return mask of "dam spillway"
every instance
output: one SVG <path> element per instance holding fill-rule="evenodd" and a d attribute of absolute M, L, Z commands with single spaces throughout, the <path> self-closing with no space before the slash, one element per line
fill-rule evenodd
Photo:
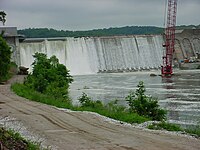
<path fill-rule="evenodd" d="M 139 70 L 159 69 L 162 64 L 162 57 L 165 50 L 162 46 L 164 42 L 163 35 L 129 35 L 125 36 L 119 36 L 97 37 L 81 37 L 75 38 L 71 37 L 53 38 L 42 38 L 26 39 L 18 44 L 16 49 L 14 47 L 13 54 L 13 60 L 20 66 L 28 67 L 30 72 L 32 67 L 31 65 L 34 61 L 33 56 L 36 52 L 41 52 L 47 54 L 48 58 L 54 55 L 59 59 L 60 63 L 64 64 L 70 71 L 71 75 L 75 75 L 94 74 L 100 72 L 129 72 Z M 175 66 L 179 67 L 185 59 L 189 59 L 194 60 L 194 58 L 200 57 L 200 29 L 187 29 L 183 30 L 176 30 L 175 49 L 173 57 L 173 62 Z"/>
<path fill-rule="evenodd" d="M 92 37 L 70 38 L 59 38 L 37 39 L 28 39 L 23 42 L 19 44 L 20 58 L 20 65 L 30 68 L 31 72 L 31 65 L 34 60 L 33 55 L 37 52 L 41 52 L 47 54 L 48 58 L 54 55 L 59 59 L 60 63 L 64 64 L 70 71 L 72 75 L 94 74 L 100 72 L 118 72 L 139 70 L 148 69 L 155 69 L 160 67 L 162 63 L 162 57 L 163 49 L 162 47 L 163 39 L 161 35 L 139 35 L 135 36 L 123 36 L 101 37 Z"/>

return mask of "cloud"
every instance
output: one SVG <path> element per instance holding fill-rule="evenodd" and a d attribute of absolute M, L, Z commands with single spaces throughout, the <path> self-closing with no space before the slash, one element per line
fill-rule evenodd
<path fill-rule="evenodd" d="M 165 0 L 57 0 L 53 1 L 49 0 L 0 0 L 0 9 L 5 10 L 7 14 L 7 26 L 16 26 L 20 28 L 37 27 L 45 27 L 68 30 L 84 30 L 98 28 L 119 27 L 117 26 L 148 25 L 163 26 L 164 18 L 164 10 Z M 178 7 L 177 24 L 199 24 L 200 20 L 197 14 L 200 14 L 200 0 L 178 0 Z"/>

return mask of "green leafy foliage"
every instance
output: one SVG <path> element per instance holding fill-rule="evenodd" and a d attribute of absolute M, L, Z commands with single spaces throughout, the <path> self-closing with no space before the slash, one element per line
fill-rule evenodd
<path fill-rule="evenodd" d="M 143 34 L 159 34 L 163 33 L 163 28 L 156 27 L 152 26 L 125 26 L 127 27 L 111 28 L 113 27 L 106 29 L 97 29 L 85 31 L 77 31 L 59 30 L 44 28 L 31 28 L 22 30 L 18 30 L 18 33 L 21 34 L 25 35 L 26 37 L 33 38 L 38 38 L 57 37 L 79 37 L 98 36 L 107 36 L 120 35 L 124 35 Z"/>
<path fill-rule="evenodd" d="M 32 28 L 20 30 L 18 30 L 19 35 L 20 34 L 22 34 L 29 38 L 39 38 L 58 37 L 79 37 L 98 36 L 104 36 L 123 35 L 131 35 L 138 34 L 136 35 L 147 34 L 162 34 L 164 30 L 163 28 L 152 26 L 126 26 L 124 27 L 115 27 L 101 29 L 97 29 L 85 31 L 79 31 L 59 30 L 44 28 Z M 200 25 L 194 26 L 196 25 L 190 25 L 186 26 L 182 25 L 184 26 L 177 26 L 177 29 L 191 29 L 195 28 L 199 29 L 200 27 Z"/>
<path fill-rule="evenodd" d="M 98 101 L 93 101 L 87 94 L 83 92 L 81 97 L 78 98 L 79 101 L 81 105 L 81 107 L 93 107 L 91 108 L 103 107 L 103 105 L 101 101 L 97 100 Z"/>
<path fill-rule="evenodd" d="M 175 131 L 183 131 L 181 132 L 185 133 L 183 132 L 188 133 L 193 136 L 198 138 L 199 136 L 200 138 L 200 126 L 193 127 L 184 129 L 185 128 L 181 128 L 181 126 L 176 124 L 170 123 L 169 123 L 162 121 L 163 122 L 155 123 L 154 123 L 150 125 L 147 127 L 148 129 L 159 130 Z"/>
<path fill-rule="evenodd" d="M 36 59 L 35 60 L 32 65 L 33 65 L 33 72 L 30 74 L 28 76 L 24 83 L 24 84 L 30 88 L 35 90 L 41 93 L 46 93 L 44 94 L 50 95 L 56 98 L 59 98 L 68 99 L 68 91 L 69 85 L 73 80 L 72 76 L 69 73 L 69 72 L 63 64 L 59 64 L 59 63 L 58 59 L 54 56 L 52 56 L 49 60 L 46 55 L 42 53 L 35 53 L 35 54 L 33 57 Z"/>
<path fill-rule="evenodd" d="M 82 96 L 78 99 L 81 105 L 80 107 L 74 107 L 74 110 L 80 110 L 96 112 L 100 114 L 108 117 L 111 118 L 122 121 L 130 123 L 141 123 L 149 120 L 148 118 L 141 116 L 140 116 L 136 113 L 135 113 L 128 111 L 127 110 L 125 106 L 122 106 L 118 104 L 118 100 L 112 101 L 107 104 L 103 104 L 102 102 L 97 100 L 98 101 L 93 101 L 86 93 L 82 93 Z"/>
<path fill-rule="evenodd" d="M 57 98 L 53 97 L 50 95 L 45 94 L 38 92 L 33 89 L 31 89 L 25 85 L 24 84 L 16 83 L 11 86 L 11 87 L 14 92 L 18 95 L 22 97 L 24 97 L 30 100 L 31 100 L 42 103 L 55 106 L 61 108 L 71 108 L 72 106 L 71 101 L 66 99 L 61 98 Z"/>
<path fill-rule="evenodd" d="M 118 120 L 130 123 L 141 123 L 149 120 L 150 119 L 142 116 L 140 116 L 136 113 L 131 113 L 125 109 L 125 107 L 117 104 L 117 101 L 111 102 L 106 105 L 102 104 L 102 102 L 100 101 L 93 101 L 88 95 L 84 93 L 79 99 L 81 106 L 73 106 L 70 101 L 68 101 L 66 102 L 61 99 L 55 99 L 54 97 L 44 94 L 43 94 L 32 89 L 23 84 L 16 83 L 11 86 L 11 87 L 14 92 L 18 95 L 34 101 L 35 101 L 51 105 L 61 108 L 67 108 L 76 111 L 88 111 L 95 112 L 102 115 Z"/>
<path fill-rule="evenodd" d="M 159 121 L 165 119 L 166 111 L 162 109 L 160 109 L 158 103 L 157 99 L 155 99 L 150 96 L 145 95 L 145 87 L 143 82 L 141 81 L 140 81 L 137 87 L 139 88 L 135 91 L 137 92 L 132 92 L 125 98 L 129 105 L 130 109 L 131 112 L 135 112 L 139 114 L 140 115 L 151 118 L 153 120 L 157 120 Z"/>
<path fill-rule="evenodd" d="M 11 53 L 10 47 L 8 46 L 6 42 L 2 37 L 1 35 L 0 38 L 0 82 L 6 78 L 7 75 L 8 77 L 10 67 L 10 63 Z"/>

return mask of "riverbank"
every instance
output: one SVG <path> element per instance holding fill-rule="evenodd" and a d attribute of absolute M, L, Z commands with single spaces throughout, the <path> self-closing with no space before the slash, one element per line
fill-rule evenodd
<path fill-rule="evenodd" d="M 162 131 L 150 131 L 138 128 L 119 121 L 116 123 L 111 123 L 108 118 L 106 118 L 95 113 L 87 112 L 75 112 L 63 110 L 59 110 L 57 108 L 39 103 L 29 101 L 16 95 L 10 91 L 10 84 L 6 85 L 0 86 L 0 95 L 1 101 L 5 102 L 2 106 L 0 110 L 4 117 L 9 116 L 12 118 L 16 118 L 16 120 L 21 122 L 26 128 L 25 134 L 28 131 L 35 134 L 37 138 L 35 139 L 43 139 L 40 143 L 46 146 L 53 147 L 52 149 L 64 149 L 66 148 L 74 150 L 81 149 L 116 149 L 123 150 L 128 148 L 137 149 L 151 149 L 149 150 L 162 149 L 166 150 L 173 149 L 200 149 L 199 140 L 185 135 L 180 135 L 165 133 Z M 15 126 L 15 121 L 8 121 L 9 123 L 13 123 Z M 14 79 L 20 81 L 20 80 L 16 78 Z"/>

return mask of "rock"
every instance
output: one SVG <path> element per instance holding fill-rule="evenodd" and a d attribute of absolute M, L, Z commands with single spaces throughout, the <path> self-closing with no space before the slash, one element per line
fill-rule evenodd
<path fill-rule="evenodd" d="M 21 75 L 28 75 L 28 69 L 30 69 L 22 66 L 21 67 L 20 65 L 18 74 Z"/>
<path fill-rule="evenodd" d="M 150 75 L 151 77 L 158 76 L 156 74 L 151 73 Z"/>

